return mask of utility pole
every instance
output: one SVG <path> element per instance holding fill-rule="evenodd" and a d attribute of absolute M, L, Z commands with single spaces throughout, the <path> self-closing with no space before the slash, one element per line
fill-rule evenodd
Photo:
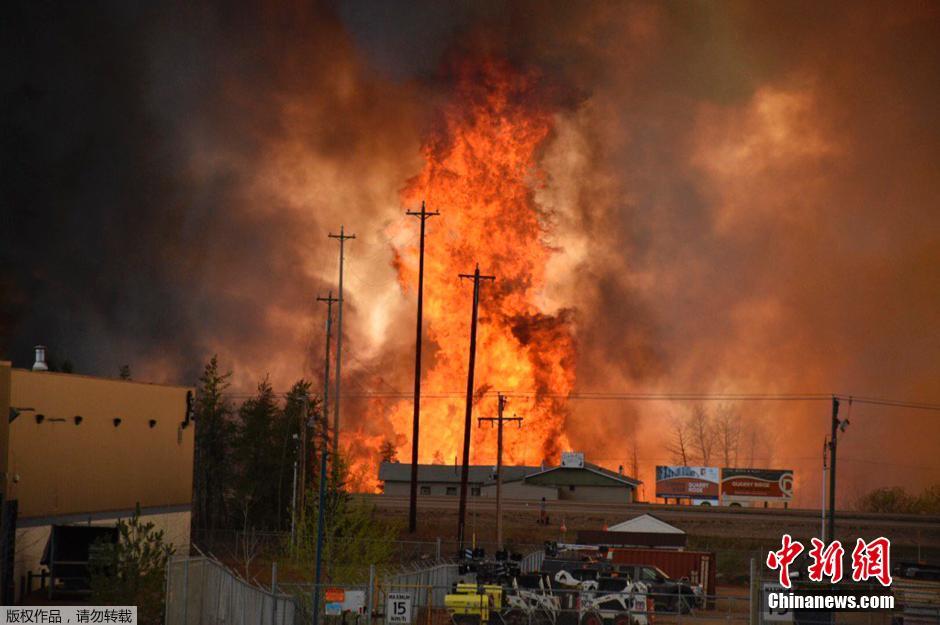
<path fill-rule="evenodd" d="M 330 291 L 327 297 L 320 297 L 316 299 L 327 303 L 328 311 L 326 323 L 326 339 L 324 381 L 322 407 L 322 419 L 321 428 L 322 438 L 318 501 L 317 542 L 316 550 L 313 604 L 313 624 L 318 625 L 320 586 L 322 567 L 322 549 L 323 545 L 325 493 L 329 436 L 329 422 L 328 418 L 329 408 L 328 400 L 332 314 L 332 306 L 337 300 Z M 314 443 L 311 448 L 317 449 Z"/>
<path fill-rule="evenodd" d="M 340 409 L 341 364 L 342 342 L 342 313 L 344 297 L 343 290 L 344 246 L 345 240 L 357 238 L 353 235 L 345 235 L 343 224 L 339 235 L 329 234 L 329 238 L 339 239 L 339 280 L 337 306 L 337 340 L 336 361 L 333 427 L 334 433 L 332 442 L 334 478 L 338 478 L 336 461 L 338 457 Z"/>
<path fill-rule="evenodd" d="M 822 449 L 822 469 L 821 500 L 821 540 L 826 543 L 826 485 L 827 463 L 827 455 L 828 441 L 824 436 L 824 441 Z"/>
<path fill-rule="evenodd" d="M 415 533 L 417 524 L 417 494 L 418 468 L 421 372 L 423 316 L 423 284 L 425 241 L 425 227 L 427 219 L 436 215 L 440 215 L 438 211 L 429 212 L 425 211 L 425 204 L 422 200 L 421 212 L 407 211 L 406 215 L 417 216 L 420 220 L 419 267 L 417 301 L 417 310 L 414 391 L 413 431 L 409 513 L 409 533 Z"/>
<path fill-rule="evenodd" d="M 460 279 L 473 279 L 473 297 L 470 336 L 470 345 L 467 392 L 466 399 L 465 426 L 463 446 L 463 461 L 461 477 L 461 487 L 458 522 L 458 533 L 457 537 L 459 549 L 463 549 L 465 537 L 465 528 L 469 466 L 470 438 L 472 422 L 473 385 L 475 362 L 476 338 L 480 280 L 495 280 L 495 276 L 481 276 L 478 263 L 473 274 L 459 274 Z"/>
<path fill-rule="evenodd" d="M 503 534 L 501 497 L 502 475 L 503 428 L 504 422 L 517 422 L 521 426 L 522 418 L 514 416 L 512 417 L 504 417 L 504 409 L 507 402 L 507 397 L 499 393 L 498 396 L 498 417 L 487 417 L 479 418 L 478 422 L 497 422 L 497 440 L 496 501 L 497 525 L 497 548 L 502 550 L 503 544 Z"/>
<path fill-rule="evenodd" d="M 305 494 L 307 478 L 307 462 L 306 458 L 307 450 L 307 412 L 308 400 L 305 395 L 300 406 L 298 445 L 299 443 L 298 465 L 294 470 L 299 472 L 299 479 L 295 481 L 295 489 L 300 506 L 300 510 L 301 520 L 305 515 Z"/>
<path fill-rule="evenodd" d="M 293 463 L 293 490 L 291 506 L 292 515 L 291 516 L 290 543 L 292 555 L 294 555 L 296 531 L 296 510 L 298 467 L 298 463 L 296 458 Z"/>
<path fill-rule="evenodd" d="M 829 509 L 828 540 L 831 541 L 835 540 L 835 516 L 836 494 L 836 465 L 837 435 L 840 423 L 838 418 L 839 404 L 839 400 L 833 396 L 832 401 L 831 424 L 831 437 L 829 443 L 830 456 L 829 481 Z"/>

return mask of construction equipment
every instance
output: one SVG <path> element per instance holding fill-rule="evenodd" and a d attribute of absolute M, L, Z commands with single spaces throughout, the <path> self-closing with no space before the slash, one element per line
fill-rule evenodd
<path fill-rule="evenodd" d="M 503 590 L 502 586 L 491 584 L 455 583 L 454 592 L 445 596 L 445 607 L 456 624 L 477 625 L 490 622 L 492 616 L 501 610 L 503 603 Z"/>

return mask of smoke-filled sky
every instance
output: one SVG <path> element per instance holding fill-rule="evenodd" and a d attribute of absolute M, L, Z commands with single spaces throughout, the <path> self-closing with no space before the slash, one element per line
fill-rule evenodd
<path fill-rule="evenodd" d="M 448 107 L 456 106 L 456 68 L 473 59 L 497 59 L 537 84 L 538 110 L 551 114 L 551 132 L 539 146 L 532 192 L 549 255 L 538 297 L 540 311 L 569 319 L 576 353 L 575 390 L 617 392 L 838 393 L 940 402 L 940 6 L 934 2 L 414 3 L 376 1 L 340 3 L 17 3 L 3 19 L 3 226 L 0 230 L 0 355 L 28 367 L 33 344 L 46 343 L 55 362 L 70 360 L 78 372 L 113 376 L 127 363 L 136 379 L 192 383 L 207 358 L 217 352 L 243 393 L 266 373 L 282 389 L 301 376 L 320 380 L 325 308 L 314 299 L 336 288 L 337 244 L 326 237 L 342 224 L 358 238 L 348 243 L 344 356 L 350 393 L 411 389 L 415 291 L 400 284 L 395 251 L 415 244 L 416 221 L 404 216 L 403 190 L 421 171 Z M 913 489 L 940 480 L 940 415 L 855 404 L 840 450 L 844 502 L 871 486 L 905 484 Z M 685 403 L 570 401 L 563 418 L 568 442 L 602 465 L 631 467 L 634 438 L 641 478 L 652 484 L 652 466 L 672 460 L 664 445 L 673 419 L 690 411 Z M 734 406 L 761 440 L 742 454 L 758 465 L 795 468 L 798 504 L 818 501 L 820 449 L 830 416 L 828 403 L 764 402 Z M 366 447 L 389 438 L 408 452 L 405 435 L 368 401 L 349 399 L 342 416 Z M 431 367 L 440 345 L 425 345 Z"/>

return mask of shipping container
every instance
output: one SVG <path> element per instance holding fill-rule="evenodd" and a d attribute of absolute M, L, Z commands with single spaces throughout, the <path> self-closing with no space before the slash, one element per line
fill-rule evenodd
<path fill-rule="evenodd" d="M 628 548 L 619 548 L 613 547 L 608 553 L 609 561 L 613 564 L 640 564 L 657 566 L 674 579 L 687 578 L 693 585 L 701 585 L 706 595 L 710 597 L 709 606 L 713 603 L 712 597 L 716 592 L 716 560 L 714 552 L 656 549 Z"/>

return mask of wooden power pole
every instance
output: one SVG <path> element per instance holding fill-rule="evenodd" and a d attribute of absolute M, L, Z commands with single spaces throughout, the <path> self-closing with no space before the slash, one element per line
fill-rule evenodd
<path fill-rule="evenodd" d="M 339 278 L 337 304 L 337 340 L 336 361 L 335 382 L 332 449 L 333 455 L 334 478 L 338 478 L 337 467 L 340 420 L 341 357 L 342 351 L 342 314 L 344 297 L 343 288 L 344 246 L 345 240 L 356 239 L 355 235 L 345 235 L 343 226 L 341 225 L 340 235 L 328 234 L 329 238 L 339 239 Z"/>
<path fill-rule="evenodd" d="M 318 625 L 319 615 L 319 598 L 322 569 L 322 548 L 324 528 L 324 508 L 328 449 L 329 409 L 328 400 L 332 314 L 332 305 L 338 301 L 330 292 L 327 298 L 317 297 L 318 301 L 326 302 L 328 307 L 326 326 L 326 340 L 324 386 L 323 390 L 321 431 L 322 435 L 321 455 L 318 496 L 317 542 L 315 560 L 314 600 L 313 621 L 314 625 Z M 315 441 L 312 447 L 315 453 L 316 448 Z"/>
<path fill-rule="evenodd" d="M 409 513 L 409 533 L 415 533 L 417 524 L 417 502 L 418 468 L 421 374 L 422 339 L 423 321 L 423 285 L 425 238 L 425 225 L 428 218 L 439 215 L 439 211 L 429 212 L 425 211 L 425 204 L 422 200 L 421 212 L 413 211 L 407 211 L 408 215 L 420 217 L 419 267 L 417 301 L 416 345 L 415 356 L 413 429 Z"/>
<path fill-rule="evenodd" d="M 836 484 L 837 435 L 840 429 L 844 431 L 845 428 L 848 424 L 848 420 L 840 421 L 838 417 L 840 402 L 836 397 L 832 397 L 831 424 L 831 435 L 829 443 L 829 458 L 830 462 L 829 471 L 829 511 L 827 539 L 831 541 L 835 540 Z"/>
<path fill-rule="evenodd" d="M 463 460 L 461 476 L 461 486 L 458 519 L 458 527 L 457 538 L 459 549 L 463 549 L 465 537 L 465 527 L 469 470 L 469 462 L 470 442 L 472 423 L 473 386 L 475 362 L 476 338 L 480 284 L 481 280 L 495 280 L 495 276 L 484 276 L 480 274 L 479 265 L 477 265 L 473 274 L 458 274 L 461 279 L 465 278 L 473 280 L 473 293 L 472 312 L 470 332 L 470 345 L 466 402 L 464 439 L 463 444 Z"/>
<path fill-rule="evenodd" d="M 479 418 L 479 423 L 486 422 L 497 422 L 497 458 L 496 481 L 496 503 L 497 525 L 497 548 L 502 550 L 503 544 L 503 522 L 501 500 L 503 436 L 503 426 L 505 422 L 516 422 L 521 424 L 522 418 L 514 416 L 510 417 L 504 417 L 504 409 L 508 399 L 500 393 L 498 396 L 498 417 L 485 417 Z"/>

